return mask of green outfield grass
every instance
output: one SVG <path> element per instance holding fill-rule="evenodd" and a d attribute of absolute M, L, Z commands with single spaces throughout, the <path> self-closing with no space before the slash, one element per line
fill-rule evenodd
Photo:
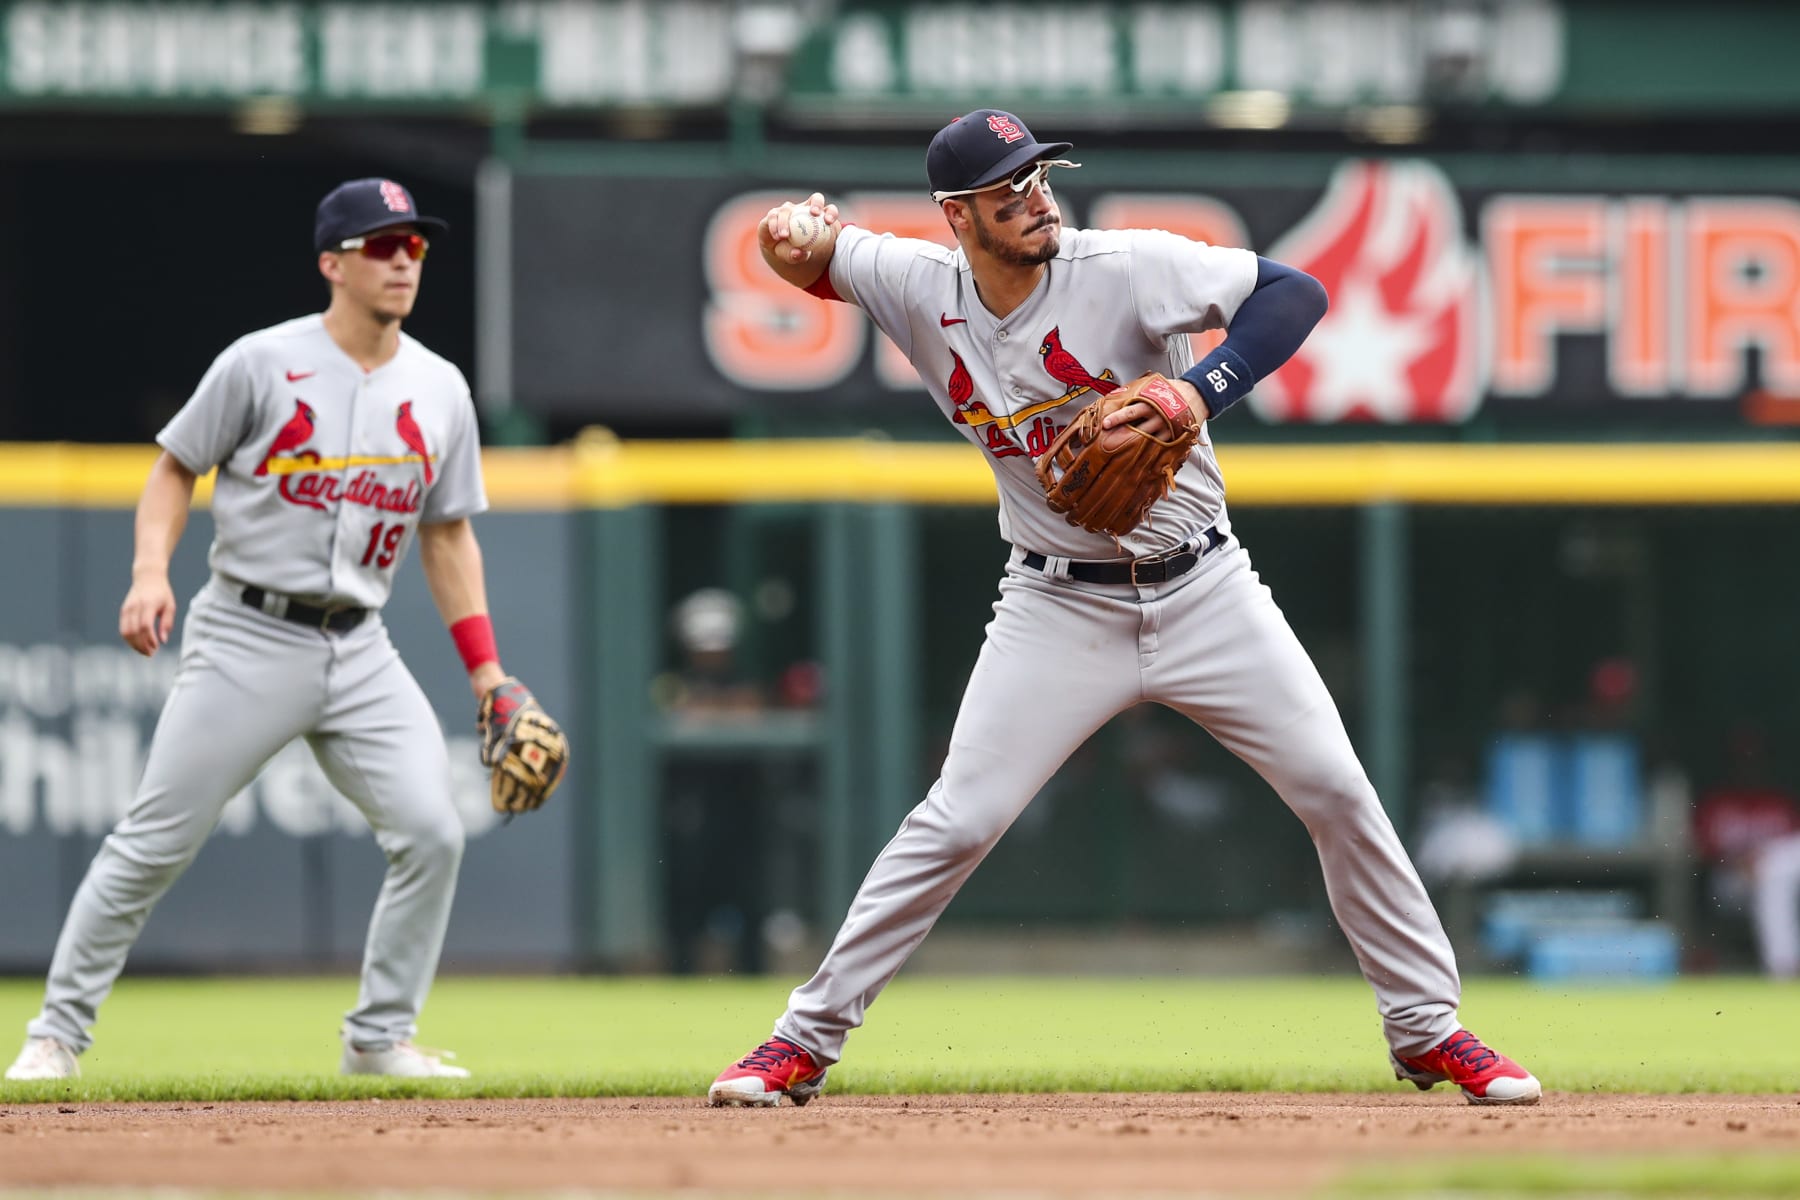
<path fill-rule="evenodd" d="M 1446 1200 L 1458 1197 L 1580 1197 L 1590 1200 L 1613 1197 L 1679 1197 L 1690 1200 L 1719 1197 L 1777 1197 L 1789 1200 L 1800 1195 L 1800 1156 L 1766 1154 L 1737 1155 L 1683 1155 L 1624 1158 L 1613 1156 L 1543 1156 L 1496 1159 L 1476 1156 L 1458 1163 L 1392 1164 L 1357 1170 L 1324 1192 L 1328 1197 L 1429 1197 Z"/>
<path fill-rule="evenodd" d="M 106 1005 L 80 1080 L 52 1084 L 0 1084 L 0 1101 L 63 1098 L 96 1100 L 302 1098 L 403 1095 L 698 1095 L 717 1071 L 766 1036 L 793 980 L 618 978 L 445 978 L 426 1009 L 420 1043 L 453 1048 L 474 1079 L 426 1084 L 337 1077 L 337 1020 L 355 1001 L 356 981 L 349 978 L 124 980 Z M 1358 978 L 1229 980 L 918 977 L 900 980 L 884 994 L 833 1076 L 833 1092 L 1386 1090 L 1393 1088 L 1370 992 Z M 1755 979 L 1709 979 L 1630 988 L 1538 986 L 1510 980 L 1473 979 L 1465 985 L 1464 1022 L 1525 1063 L 1554 1091 L 1793 1092 L 1800 1084 L 1800 990 Z M 39 980 L 0 980 L 0 1029 L 20 1038 L 41 997 Z"/>

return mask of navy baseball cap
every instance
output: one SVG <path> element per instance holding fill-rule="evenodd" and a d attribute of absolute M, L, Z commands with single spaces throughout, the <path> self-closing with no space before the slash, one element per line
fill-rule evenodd
<path fill-rule="evenodd" d="M 332 249 L 343 241 L 388 226 L 409 223 L 428 231 L 442 233 L 448 230 L 448 223 L 438 218 L 421 216 L 409 191 L 397 182 L 379 177 L 345 181 L 319 202 L 316 214 L 314 239 L 316 252 Z"/>
<path fill-rule="evenodd" d="M 927 173 L 932 193 L 966 191 L 996 183 L 1033 161 L 1062 155 L 1072 149 L 1073 142 L 1039 143 L 1015 115 L 999 110 L 976 110 L 948 124 L 933 137 L 926 155 Z"/>

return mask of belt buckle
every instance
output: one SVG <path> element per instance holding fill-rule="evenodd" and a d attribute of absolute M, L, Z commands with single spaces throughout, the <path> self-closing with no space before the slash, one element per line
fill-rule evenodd
<path fill-rule="evenodd" d="M 1174 552 L 1166 552 L 1132 560 L 1130 567 L 1131 582 L 1133 586 L 1142 586 L 1152 583 L 1166 582 L 1168 576 L 1166 570 L 1161 579 L 1139 581 L 1138 573 L 1140 566 L 1161 566 L 1165 564 Z"/>
<path fill-rule="evenodd" d="M 323 607 L 319 627 L 321 633 L 329 633 L 333 631 L 332 621 L 344 613 L 352 610 L 356 606 L 348 605 L 333 607 Z"/>
<path fill-rule="evenodd" d="M 1164 552 L 1131 561 L 1131 581 L 1133 586 L 1143 586 L 1138 577 L 1139 565 L 1164 567 L 1184 553 L 1193 553 L 1196 562 L 1203 556 L 1208 545 L 1208 534 L 1203 534 L 1197 539 L 1192 538 Z M 1167 582 L 1172 576 L 1165 569 L 1160 579 L 1143 581 L 1147 583 Z"/>

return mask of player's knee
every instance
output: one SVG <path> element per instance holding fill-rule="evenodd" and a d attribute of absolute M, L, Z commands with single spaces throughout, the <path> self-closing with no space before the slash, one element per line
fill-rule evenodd
<path fill-rule="evenodd" d="M 977 823 L 956 826 L 945 830 L 940 843 L 946 857 L 953 861 L 957 861 L 984 856 L 995 844 L 1004 831 L 1004 827 L 992 828 L 985 824 Z"/>
<path fill-rule="evenodd" d="M 1011 822 L 995 816 L 991 820 L 980 811 L 969 811 L 970 807 L 953 803 L 948 786 L 941 780 L 907 819 L 905 830 L 913 836 L 925 838 L 935 853 L 952 862 L 985 855 L 998 840 Z"/>
<path fill-rule="evenodd" d="M 459 865 L 465 851 L 465 835 L 463 827 L 459 821 L 453 821 L 433 828 L 432 836 L 428 839 L 432 855 L 446 866 L 453 867 Z"/>
<path fill-rule="evenodd" d="M 938 842 L 946 857 L 953 861 L 982 857 L 996 844 L 1010 824 L 1010 819 L 1003 819 L 999 813 L 975 811 L 957 813 L 957 819 L 943 822 L 938 832 Z"/>
<path fill-rule="evenodd" d="M 1352 762 L 1324 764 L 1291 780 L 1283 793 L 1291 808 L 1316 836 L 1321 828 L 1344 827 L 1347 818 L 1363 812 L 1381 812 L 1380 800 L 1366 774 L 1358 764 Z"/>
<path fill-rule="evenodd" d="M 205 842 L 206 830 L 198 828 L 189 829 L 181 826 L 152 830 L 123 823 L 109 835 L 102 846 L 114 861 L 114 872 L 153 881 L 168 881 L 178 876 L 194 859 Z"/>
<path fill-rule="evenodd" d="M 465 836 L 460 822 L 452 821 L 422 825 L 409 831 L 396 856 L 418 867 L 441 870 L 454 870 L 460 863 L 465 848 Z"/>

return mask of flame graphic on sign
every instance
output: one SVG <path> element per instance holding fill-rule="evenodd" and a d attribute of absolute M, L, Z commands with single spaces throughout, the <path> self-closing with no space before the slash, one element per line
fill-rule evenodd
<path fill-rule="evenodd" d="M 1436 166 L 1424 161 L 1377 162 L 1358 160 L 1339 167 L 1315 210 L 1268 251 L 1270 257 L 1313 274 L 1331 295 L 1331 309 L 1291 361 L 1257 386 L 1250 403 L 1269 421 L 1461 422 L 1480 404 L 1482 366 L 1478 337 L 1483 281 L 1478 261 L 1464 239 L 1460 201 Z"/>

